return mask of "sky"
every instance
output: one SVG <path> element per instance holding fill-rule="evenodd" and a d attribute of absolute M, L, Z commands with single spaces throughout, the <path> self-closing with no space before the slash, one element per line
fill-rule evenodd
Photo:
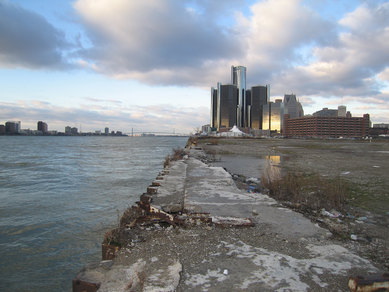
<path fill-rule="evenodd" d="M 372 123 L 389 123 L 389 1 L 371 0 L 260 0 L 145 0 L 139 1 L 117 0 L 0 0 L 0 124 L 9 121 L 21 121 L 22 128 L 36 129 L 37 121 L 46 121 L 50 130 L 64 131 L 65 126 L 77 127 L 83 131 L 102 130 L 107 127 L 129 133 L 132 129 L 136 132 L 156 131 L 170 133 L 189 133 L 210 122 L 210 88 L 220 82 L 229 84 L 231 65 L 247 67 L 247 86 L 271 84 L 271 101 L 294 92 L 308 115 L 325 107 L 334 108 L 344 104 L 354 117 L 369 113 Z"/>

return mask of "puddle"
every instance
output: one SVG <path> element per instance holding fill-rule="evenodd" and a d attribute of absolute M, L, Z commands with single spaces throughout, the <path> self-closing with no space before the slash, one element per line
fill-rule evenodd
<path fill-rule="evenodd" d="M 217 155 L 217 161 L 213 162 L 211 166 L 217 166 L 226 168 L 228 172 L 245 176 L 247 178 L 253 177 L 255 178 L 259 178 L 262 176 L 262 172 L 266 169 L 266 167 L 270 166 L 272 172 L 274 168 L 278 169 L 275 171 L 280 172 L 280 165 L 284 157 L 277 155 L 270 155 L 261 157 L 253 156 L 224 155 Z"/>

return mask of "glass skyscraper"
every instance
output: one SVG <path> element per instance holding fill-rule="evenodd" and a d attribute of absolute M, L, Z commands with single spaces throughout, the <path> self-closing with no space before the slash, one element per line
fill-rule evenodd
<path fill-rule="evenodd" d="M 231 84 L 222 85 L 221 83 L 218 83 L 217 96 L 217 130 L 220 130 L 220 128 L 231 128 L 237 124 L 236 116 L 237 100 L 237 93 L 236 86 Z"/>
<path fill-rule="evenodd" d="M 267 104 L 268 100 L 269 89 L 269 85 L 265 86 L 255 86 L 251 87 L 251 100 L 250 104 L 251 104 L 250 108 L 251 112 L 248 126 L 255 130 L 262 129 L 263 121 L 262 122 L 263 114 L 263 106 Z"/>
<path fill-rule="evenodd" d="M 232 84 L 237 86 L 238 91 L 238 95 L 237 126 L 240 127 L 246 127 L 247 120 L 247 116 L 246 93 L 246 67 L 242 66 L 231 66 L 231 80 Z"/>

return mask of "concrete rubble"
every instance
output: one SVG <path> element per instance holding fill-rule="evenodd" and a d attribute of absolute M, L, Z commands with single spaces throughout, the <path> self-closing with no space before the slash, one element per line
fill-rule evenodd
<path fill-rule="evenodd" d="M 129 239 L 116 254 L 115 259 L 86 267 L 77 276 L 73 283 L 73 291 L 138 291 L 328 291 L 349 291 L 348 282 L 351 275 L 378 273 L 378 269 L 367 260 L 353 253 L 332 238 L 329 231 L 318 226 L 302 215 L 279 205 L 274 199 L 259 193 L 246 192 L 237 188 L 230 174 L 220 167 L 211 167 L 200 160 L 204 154 L 199 148 L 187 149 L 188 155 L 184 159 L 171 162 L 157 178 L 148 189 L 148 193 L 141 196 L 138 207 L 142 209 L 142 214 L 125 226 Z M 90 287 L 83 290 L 84 285 Z"/>

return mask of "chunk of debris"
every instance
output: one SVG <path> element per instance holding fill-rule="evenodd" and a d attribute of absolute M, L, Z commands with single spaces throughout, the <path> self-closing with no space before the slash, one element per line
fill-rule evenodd
<path fill-rule="evenodd" d="M 213 224 L 225 227 L 229 226 L 242 227 L 249 227 L 254 226 L 254 224 L 250 218 L 243 218 L 229 217 L 213 216 L 212 218 L 212 222 Z"/>
<path fill-rule="evenodd" d="M 389 291 L 389 274 L 385 272 L 385 274 L 378 275 L 362 276 L 350 277 L 348 284 L 349 287 L 351 291 L 356 292 L 362 292 L 385 291 Z"/>

